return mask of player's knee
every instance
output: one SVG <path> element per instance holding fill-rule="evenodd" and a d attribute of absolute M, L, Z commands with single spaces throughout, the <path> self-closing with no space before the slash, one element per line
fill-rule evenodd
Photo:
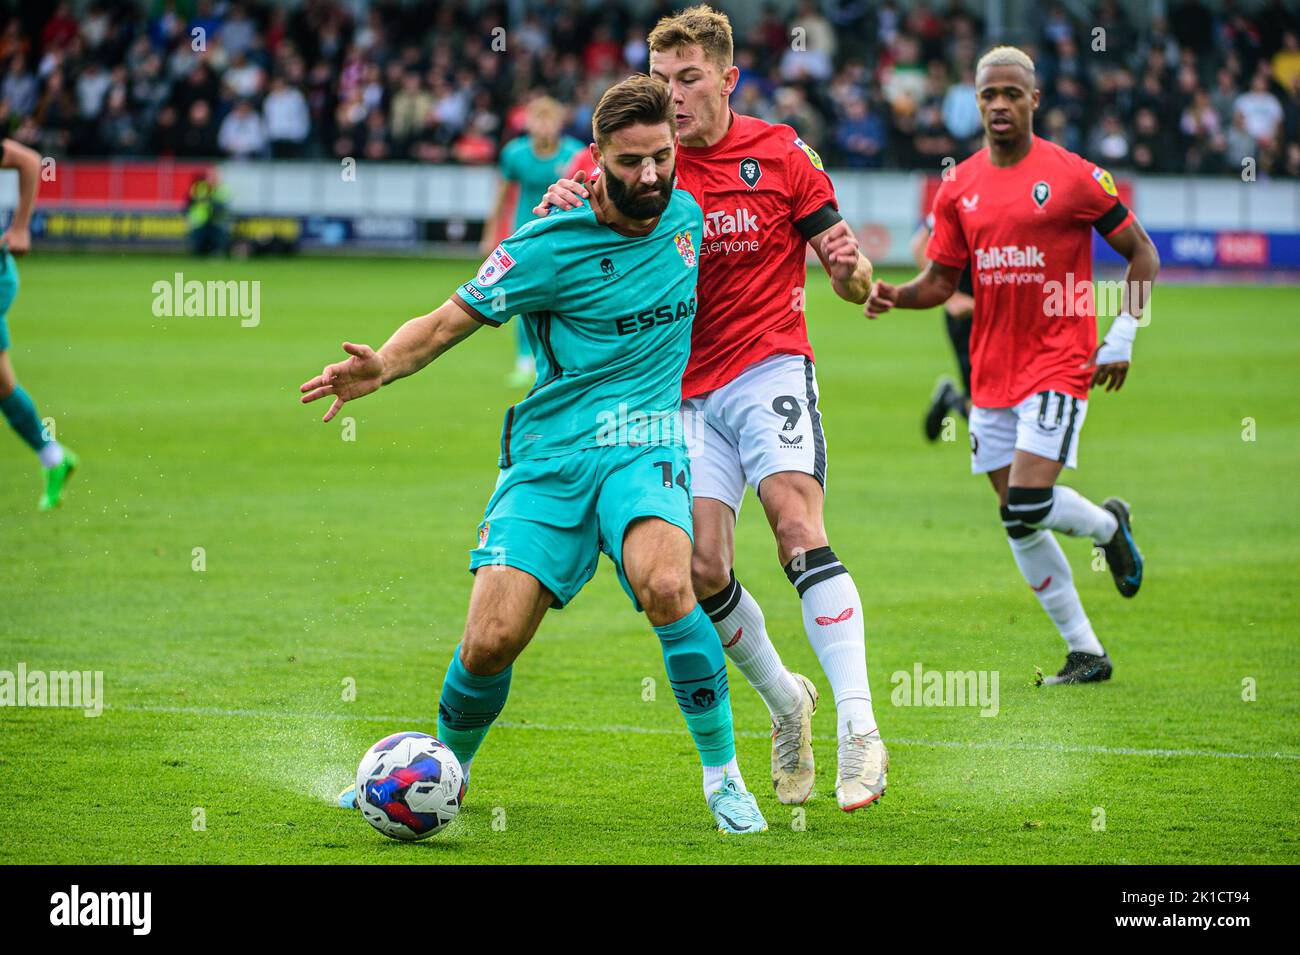
<path fill-rule="evenodd" d="M 666 567 L 651 571 L 637 589 L 637 596 L 653 626 L 662 626 L 680 619 L 690 612 L 695 602 L 691 581 L 678 568 Z"/>
<path fill-rule="evenodd" d="M 468 671 L 477 676 L 490 676 L 498 674 L 511 665 L 517 653 L 518 637 L 517 628 L 508 625 L 503 619 L 497 618 L 467 628 L 461 643 L 460 654 L 461 662 Z"/>
<path fill-rule="evenodd" d="M 697 550 L 692 556 L 691 568 L 692 584 L 695 595 L 701 600 L 719 593 L 730 585 L 731 577 L 731 569 L 722 554 L 710 554 Z"/>
<path fill-rule="evenodd" d="M 1037 527 L 1046 519 L 1052 508 L 1054 495 L 1052 487 L 1034 488 L 1010 486 L 1007 493 L 1008 509 L 1011 516 L 1022 524 L 1032 529 Z"/>

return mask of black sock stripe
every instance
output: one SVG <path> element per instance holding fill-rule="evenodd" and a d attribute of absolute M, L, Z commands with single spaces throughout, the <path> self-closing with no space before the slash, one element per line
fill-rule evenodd
<path fill-rule="evenodd" d="M 1009 538 L 1016 539 L 1022 538 L 1034 533 L 1034 528 L 1026 526 L 1012 514 L 1009 507 L 1002 505 L 999 509 L 1004 529 Z"/>
<path fill-rule="evenodd" d="M 783 567 L 791 583 L 795 583 L 800 576 L 808 571 L 839 562 L 832 549 L 828 545 L 810 550 L 796 556 Z"/>
<path fill-rule="evenodd" d="M 795 585 L 798 594 L 801 598 L 808 589 L 823 581 L 848 572 L 847 568 L 838 562 L 834 565 L 812 572 L 807 572 L 797 581 L 792 581 Z"/>
<path fill-rule="evenodd" d="M 1046 519 L 1054 504 L 1054 491 L 1053 487 L 1043 488 L 1029 488 L 1014 486 L 1008 489 L 1008 501 L 1007 516 L 1030 526 L 1035 525 Z"/>
<path fill-rule="evenodd" d="M 701 607 L 709 618 L 715 623 L 727 617 L 734 611 L 740 600 L 743 591 L 732 571 L 728 586 L 718 593 L 698 601 Z"/>

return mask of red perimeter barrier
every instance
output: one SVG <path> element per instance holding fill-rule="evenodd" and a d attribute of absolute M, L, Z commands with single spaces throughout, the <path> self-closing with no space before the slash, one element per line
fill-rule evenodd
<path fill-rule="evenodd" d="M 177 209 L 185 203 L 192 181 L 212 167 L 212 163 L 180 161 L 119 161 L 105 162 L 60 160 L 52 167 L 53 177 L 40 183 L 39 200 L 43 206 L 55 205 L 63 209 L 119 209 L 160 211 Z"/>

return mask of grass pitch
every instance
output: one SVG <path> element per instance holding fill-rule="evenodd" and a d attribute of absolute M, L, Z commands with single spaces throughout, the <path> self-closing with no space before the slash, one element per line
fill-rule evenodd
<path fill-rule="evenodd" d="M 834 710 L 757 502 L 750 496 L 738 528 L 737 573 L 758 598 L 786 663 L 818 681 L 825 703 L 815 719 L 818 790 L 801 814 L 777 803 L 768 783 L 765 710 L 737 672 L 731 676 L 742 767 L 772 827 L 763 837 L 723 838 L 709 827 L 693 749 L 665 681 L 657 641 L 623 596 L 607 563 L 569 609 L 550 615 L 517 666 L 509 705 L 478 757 L 468 803 L 452 830 L 423 844 L 394 844 L 330 802 L 371 742 L 396 729 L 434 730 L 437 685 L 461 629 L 471 579 L 464 567 L 491 486 L 512 345 L 508 331 L 484 330 L 418 377 L 350 406 L 329 426 L 297 401 L 296 385 L 339 355 L 344 338 L 379 345 L 399 322 L 438 303 L 474 268 L 471 262 L 311 260 L 235 263 L 39 254 L 22 262 L 23 291 L 10 316 L 18 376 L 83 461 L 59 513 L 38 515 L 35 459 L 7 429 L 0 437 L 0 670 L 103 670 L 107 709 L 96 719 L 68 709 L 0 708 L 0 862 L 167 863 L 288 862 L 1300 862 L 1296 826 L 1300 698 L 1297 646 L 1300 294 L 1295 289 L 1162 288 L 1124 392 L 1093 397 L 1073 484 L 1096 501 L 1113 492 L 1129 498 L 1149 573 L 1141 595 L 1123 602 L 1082 541 L 1064 541 L 1086 606 L 1117 667 L 1109 685 L 1034 689 L 1034 666 L 1056 670 L 1065 648 L 1014 568 L 986 482 L 969 474 L 964 426 L 951 443 L 924 444 L 919 418 L 936 374 L 952 370 L 939 314 L 901 313 L 870 324 L 814 273 L 808 300 L 829 448 L 828 523 L 832 545 L 854 574 L 868 612 L 868 653 L 877 714 L 892 755 L 889 793 L 879 806 L 848 816 L 834 805 Z M 152 285 L 179 270 L 189 279 L 260 280 L 261 324 L 244 329 L 237 318 L 154 318 Z M 924 669 L 998 671 L 999 711 L 892 705 L 893 673 Z"/>

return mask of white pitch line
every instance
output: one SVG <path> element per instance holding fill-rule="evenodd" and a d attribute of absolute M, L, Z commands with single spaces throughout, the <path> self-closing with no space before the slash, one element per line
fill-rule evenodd
<path fill-rule="evenodd" d="M 994 741 L 925 740 L 889 737 L 886 742 L 891 745 L 954 749 L 977 749 L 1117 756 L 1184 758 L 1199 758 L 1300 761 L 1300 753 L 1249 753 L 1188 749 L 1119 747 L 1041 743 L 1005 743 Z M 262 709 L 234 709 L 210 707 L 152 706 L 105 706 L 105 710 L 197 716 L 383 723 L 393 726 L 416 726 L 433 722 L 431 713 L 421 717 L 335 713 L 304 713 Z M 623 725 L 584 726 L 499 720 L 493 725 L 509 729 L 551 732 L 624 734 L 680 736 L 681 729 Z M 769 739 L 771 734 L 755 731 L 735 730 L 736 737 L 752 739 Z"/>

